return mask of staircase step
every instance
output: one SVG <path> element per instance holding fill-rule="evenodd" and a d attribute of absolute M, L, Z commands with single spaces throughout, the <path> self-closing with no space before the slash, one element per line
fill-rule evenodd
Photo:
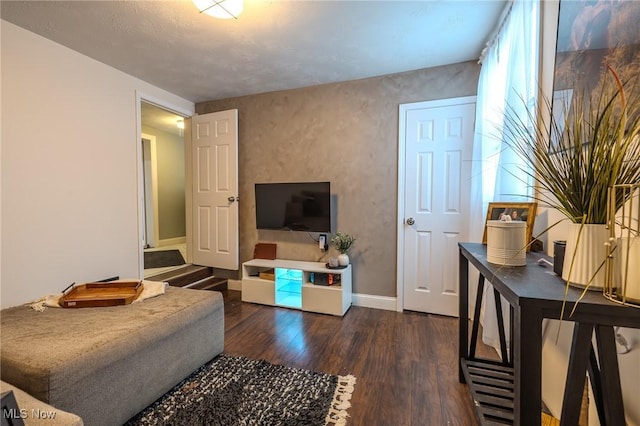
<path fill-rule="evenodd" d="M 188 285 L 184 286 L 193 289 L 197 289 L 215 291 L 220 291 L 228 289 L 228 279 L 212 276 L 199 281 Z"/>
<path fill-rule="evenodd" d="M 150 280 L 155 281 L 164 281 L 168 282 L 170 286 L 181 287 L 185 287 L 205 279 L 213 277 L 213 268 L 204 266 L 192 265 L 187 265 L 184 267 L 147 278 Z"/>
<path fill-rule="evenodd" d="M 189 270 L 192 265 L 191 264 L 187 264 L 178 268 L 173 269 L 167 272 L 165 272 L 158 274 L 145 278 L 146 279 L 154 281 L 165 281 L 169 278 L 173 277 L 175 275 L 183 273 Z"/>

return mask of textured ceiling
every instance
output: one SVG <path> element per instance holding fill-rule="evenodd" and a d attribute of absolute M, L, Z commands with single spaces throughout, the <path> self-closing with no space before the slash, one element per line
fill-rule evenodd
<path fill-rule="evenodd" d="M 369 77 L 424 68 L 477 59 L 504 6 L 504 1 L 460 0 L 404 1 L 289 1 L 245 0 L 244 11 L 237 20 L 221 20 L 199 13 L 191 1 L 12 1 L 2 0 L 1 5 L 2 18 L 182 97 L 197 102 Z"/>

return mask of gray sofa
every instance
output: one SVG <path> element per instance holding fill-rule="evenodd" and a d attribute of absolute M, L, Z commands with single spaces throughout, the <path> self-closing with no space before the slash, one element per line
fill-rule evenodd
<path fill-rule="evenodd" d="M 124 306 L 72 309 L 49 308 L 42 312 L 36 312 L 26 305 L 5 309 L 0 312 L 1 330 L 0 363 L 2 380 L 18 387 L 32 396 L 57 408 L 79 415 L 86 425 L 120 425 L 153 402 L 196 369 L 222 352 L 224 345 L 224 307 L 222 295 L 217 292 L 169 287 L 164 295 Z"/>
<path fill-rule="evenodd" d="M 19 414 L 25 426 L 83 426 L 82 419 L 77 415 L 60 410 L 36 399 L 20 389 L 0 380 L 0 392 L 5 392 L 12 391 L 19 410 Z M 18 415 L 15 411 L 14 416 Z"/>

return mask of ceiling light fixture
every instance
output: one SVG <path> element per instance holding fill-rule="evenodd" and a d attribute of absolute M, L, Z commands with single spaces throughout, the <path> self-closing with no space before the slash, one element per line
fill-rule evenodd
<path fill-rule="evenodd" d="M 193 0 L 199 11 L 214 17 L 222 19 L 237 19 L 243 9 L 243 0 Z"/>

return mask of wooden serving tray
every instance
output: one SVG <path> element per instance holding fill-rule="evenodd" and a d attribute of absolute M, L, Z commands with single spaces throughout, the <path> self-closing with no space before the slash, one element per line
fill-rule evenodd
<path fill-rule="evenodd" d="M 143 287 L 142 281 L 121 281 L 119 282 L 95 283 L 88 283 L 75 286 L 64 292 L 59 302 L 62 308 L 100 307 L 113 306 L 130 304 L 137 298 L 142 291 Z"/>

